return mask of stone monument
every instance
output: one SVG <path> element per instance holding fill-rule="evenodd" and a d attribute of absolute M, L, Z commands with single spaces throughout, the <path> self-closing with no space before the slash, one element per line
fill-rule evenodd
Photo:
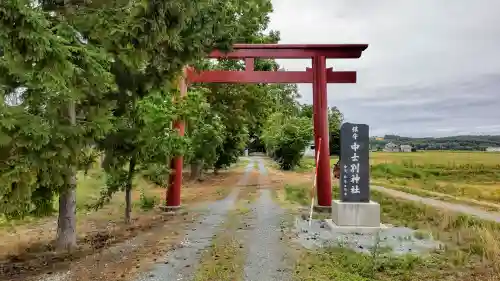
<path fill-rule="evenodd" d="M 341 200 L 333 200 L 332 205 L 332 227 L 345 228 L 356 230 L 364 228 L 369 229 L 378 229 L 382 226 L 380 222 L 380 205 L 370 200 L 370 192 L 369 179 L 370 175 L 369 152 L 369 127 L 365 124 L 359 124 L 345 123 L 341 125 L 340 140 L 340 179 L 339 188 Z"/>

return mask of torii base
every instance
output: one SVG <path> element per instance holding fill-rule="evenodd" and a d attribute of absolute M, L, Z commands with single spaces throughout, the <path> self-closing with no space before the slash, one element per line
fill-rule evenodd
<path fill-rule="evenodd" d="M 313 207 L 313 211 L 317 213 L 331 213 L 332 209 L 332 207 L 330 206 L 324 206 L 316 205 Z"/>
<path fill-rule="evenodd" d="M 170 206 L 162 205 L 158 207 L 160 208 L 159 209 L 164 212 L 168 214 L 175 214 L 179 213 L 179 211 L 183 210 L 182 206 Z"/>

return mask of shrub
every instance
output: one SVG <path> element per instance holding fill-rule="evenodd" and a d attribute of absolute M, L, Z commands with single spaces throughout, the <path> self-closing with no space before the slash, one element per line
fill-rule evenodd
<path fill-rule="evenodd" d="M 145 190 L 142 190 L 140 196 L 140 208 L 143 210 L 149 210 L 153 209 L 157 202 L 157 197 L 153 196 L 147 196 L 144 191 Z"/>
<path fill-rule="evenodd" d="M 263 131 L 263 139 L 270 156 L 277 162 L 279 163 L 281 169 L 286 170 L 291 170 L 299 164 L 306 147 L 312 139 L 313 130 L 311 120 L 305 117 L 286 116 L 281 113 L 275 113 L 268 121 Z"/>

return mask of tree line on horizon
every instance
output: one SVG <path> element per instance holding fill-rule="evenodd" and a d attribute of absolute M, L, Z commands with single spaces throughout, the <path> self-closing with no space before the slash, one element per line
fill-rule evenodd
<path fill-rule="evenodd" d="M 484 151 L 489 147 L 500 147 L 500 135 L 465 135 L 441 137 L 426 137 L 416 138 L 393 135 L 385 135 L 383 139 L 372 137 L 370 143 L 372 150 L 382 150 L 387 143 L 391 142 L 397 145 L 410 145 L 417 150 L 447 150 L 480 151 Z"/>

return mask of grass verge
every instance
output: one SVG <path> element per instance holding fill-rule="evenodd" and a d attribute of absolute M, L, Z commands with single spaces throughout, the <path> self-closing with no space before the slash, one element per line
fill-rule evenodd
<path fill-rule="evenodd" d="M 500 280 L 500 227 L 497 223 L 481 220 L 471 216 L 448 212 L 415 202 L 395 198 L 372 190 L 372 199 L 381 203 L 382 222 L 400 226 L 406 226 L 417 230 L 413 236 L 418 239 L 434 238 L 444 242 L 444 247 L 424 257 L 407 256 L 392 258 L 382 255 L 362 255 L 344 248 L 334 247 L 314 252 L 303 250 L 297 264 L 294 276 L 296 280 L 408 280 L 412 281 L 429 280 L 468 280 L 487 281 Z M 474 155 L 442 152 L 426 153 L 378 153 L 372 164 L 372 175 L 378 180 L 404 182 L 411 184 L 425 185 L 420 190 L 409 192 L 424 197 L 433 197 L 445 201 L 453 201 L 464 204 L 463 197 L 487 201 L 497 201 L 500 190 L 497 183 L 499 178 L 499 158 L 479 153 Z M 277 192 L 277 197 L 295 206 L 308 204 L 308 184 L 298 181 L 296 175 L 292 175 L 292 179 L 282 179 L 283 193 Z M 484 207 L 488 208 L 488 202 L 480 202 Z M 395 158 L 390 161 L 384 158 L 389 156 Z M 416 157 L 410 161 L 404 157 Z M 339 192 L 333 190 L 335 196 Z M 438 196 L 436 191 L 444 195 Z M 469 200 L 468 204 L 476 204 Z"/>
<path fill-rule="evenodd" d="M 490 266 L 500 273 L 500 242 L 500 224 L 493 222 L 478 219 L 468 215 L 448 212 L 424 205 L 420 203 L 397 199 L 376 191 L 372 191 L 372 199 L 381 204 L 381 211 L 382 221 L 396 225 L 409 227 L 415 229 L 421 229 L 430 231 L 435 238 L 445 243 L 448 250 L 457 251 L 458 256 L 476 257 L 480 258 L 481 262 Z"/>
<path fill-rule="evenodd" d="M 435 251 L 424 257 L 409 255 L 398 257 L 390 257 L 380 252 L 369 255 L 365 255 L 340 247 L 332 247 L 319 250 L 315 252 L 303 250 L 297 264 L 294 276 L 295 280 L 404 280 L 412 281 L 429 280 L 500 280 L 500 233 L 500 224 L 482 220 L 466 215 L 448 212 L 418 203 L 394 198 L 376 191 L 372 191 L 372 200 L 380 202 L 382 221 L 397 226 L 404 226 L 418 230 L 414 236 L 418 239 L 425 239 L 431 237 L 444 243 L 444 248 Z M 306 203 L 303 196 L 308 186 L 300 185 L 286 185 L 286 199 L 302 205 Z"/>
<path fill-rule="evenodd" d="M 243 246 L 239 241 L 236 232 L 242 225 L 240 214 L 246 214 L 246 209 L 239 208 L 230 212 L 227 222 L 225 223 L 222 231 L 217 234 L 213 241 L 211 246 L 208 250 L 202 257 L 200 265 L 194 277 L 194 281 L 232 280 L 233 281 L 242 280 L 245 253 L 244 252 Z"/>
<path fill-rule="evenodd" d="M 241 158 L 243 159 L 239 159 L 238 162 L 237 162 L 231 167 L 233 168 L 237 168 L 239 169 L 247 167 L 250 162 L 250 159 L 246 158 Z"/>
<path fill-rule="evenodd" d="M 338 247 L 328 247 L 330 248 L 321 249 L 316 252 L 303 251 L 295 268 L 294 275 L 294 280 L 326 281 L 333 280 L 352 281 L 385 280 L 420 280 L 418 279 L 412 279 L 412 271 L 421 266 L 425 266 L 426 262 L 416 256 L 408 255 L 397 257 L 393 257 L 383 254 L 383 251 L 374 251 L 369 255 L 357 253 L 349 249 Z"/>

